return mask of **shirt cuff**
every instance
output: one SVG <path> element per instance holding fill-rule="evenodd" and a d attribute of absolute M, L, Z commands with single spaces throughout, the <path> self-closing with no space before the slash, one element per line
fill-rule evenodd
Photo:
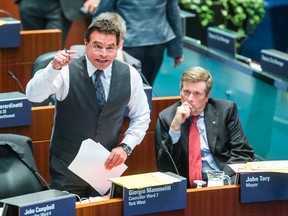
<path fill-rule="evenodd" d="M 173 144 L 177 143 L 181 135 L 181 131 L 179 130 L 180 131 L 175 131 L 171 129 L 169 129 L 169 134 L 171 138 L 172 142 L 172 144 Z"/>

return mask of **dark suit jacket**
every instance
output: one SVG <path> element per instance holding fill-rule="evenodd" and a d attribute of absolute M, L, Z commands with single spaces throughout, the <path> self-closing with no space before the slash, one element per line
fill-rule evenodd
<path fill-rule="evenodd" d="M 236 104 L 230 101 L 213 99 L 210 98 L 204 110 L 204 119 L 207 135 L 208 145 L 213 156 L 220 169 L 222 170 L 234 180 L 235 174 L 233 170 L 227 164 L 239 163 L 243 163 L 254 160 L 254 152 L 245 135 L 241 125 Z M 178 102 L 163 110 L 159 115 L 159 119 L 162 145 L 165 145 L 168 149 L 172 156 L 178 169 L 180 175 L 186 177 L 188 180 L 188 138 L 190 123 L 188 119 L 181 125 L 181 136 L 178 142 L 173 145 L 169 133 L 169 129 L 176 112 L 177 107 L 182 103 Z M 158 145 L 157 158 L 159 171 L 168 171 L 175 172 L 170 159 L 163 152 Z M 190 187 L 189 182 L 187 187 Z"/>

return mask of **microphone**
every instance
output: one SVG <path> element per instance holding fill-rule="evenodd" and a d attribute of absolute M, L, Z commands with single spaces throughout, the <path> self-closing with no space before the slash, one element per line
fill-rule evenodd
<path fill-rule="evenodd" d="M 49 185 L 46 181 L 34 167 L 30 166 L 30 168 L 40 181 L 44 188 L 50 190 L 51 189 Z"/>
<path fill-rule="evenodd" d="M 173 158 L 165 144 L 162 144 L 161 147 L 168 156 L 170 160 L 177 175 L 179 175 L 179 172 L 175 162 Z M 160 156 L 161 151 L 160 149 L 159 154 Z"/>
<path fill-rule="evenodd" d="M 18 84 L 21 89 L 22 93 L 25 94 L 25 91 L 23 87 L 17 78 L 13 73 L 12 71 L 8 71 L 8 75 L 17 81 Z"/>

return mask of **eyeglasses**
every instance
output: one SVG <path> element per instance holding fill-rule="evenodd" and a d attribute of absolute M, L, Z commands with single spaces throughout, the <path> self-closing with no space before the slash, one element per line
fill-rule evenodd
<path fill-rule="evenodd" d="M 101 54 L 105 52 L 104 51 L 108 54 L 114 54 L 116 51 L 117 50 L 116 47 L 112 46 L 104 47 L 100 46 L 102 45 L 96 44 L 89 43 L 91 48 L 93 51 L 93 52 Z"/>

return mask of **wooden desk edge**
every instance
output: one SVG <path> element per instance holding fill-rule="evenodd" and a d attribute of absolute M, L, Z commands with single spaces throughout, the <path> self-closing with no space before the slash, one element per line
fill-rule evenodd
<path fill-rule="evenodd" d="M 215 215 L 229 216 L 233 215 L 238 216 L 246 215 L 253 216 L 269 216 L 273 215 L 282 216 L 286 216 L 288 211 L 287 200 L 264 202 L 242 203 L 240 201 L 240 185 L 228 185 L 230 186 L 200 188 L 196 189 L 187 189 L 187 207 L 184 209 L 153 213 L 154 216 L 188 216 L 195 215 L 200 216 Z M 80 205 L 76 205 L 76 216 L 89 216 L 96 215 L 100 216 L 113 215 L 123 215 L 123 199 L 112 199 L 110 200 Z"/>
<path fill-rule="evenodd" d="M 20 34 L 23 35 L 27 35 L 27 34 L 29 35 L 33 33 L 34 34 L 41 34 L 45 33 L 43 34 L 52 33 L 61 33 L 62 31 L 58 29 L 44 29 L 42 30 L 24 30 L 20 31 Z"/>

